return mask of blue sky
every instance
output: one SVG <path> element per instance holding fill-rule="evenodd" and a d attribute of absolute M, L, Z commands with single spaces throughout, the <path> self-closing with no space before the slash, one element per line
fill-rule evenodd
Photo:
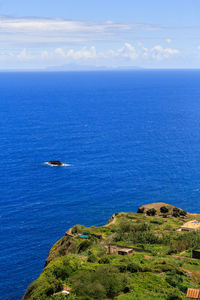
<path fill-rule="evenodd" d="M 62 66 L 69 68 L 119 68 L 136 66 L 146 68 L 200 68 L 200 0 L 194 0 L 119 0 L 59 0 L 55 1 L 51 0 L 25 0 L 8 0 L 0 2 L 0 69 L 43 69 Z"/>

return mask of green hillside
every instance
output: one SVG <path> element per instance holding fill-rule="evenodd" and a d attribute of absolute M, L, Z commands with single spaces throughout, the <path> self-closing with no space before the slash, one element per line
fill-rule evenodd
<path fill-rule="evenodd" d="M 200 260 L 192 258 L 192 250 L 200 247 L 200 230 L 188 232 L 177 231 L 183 224 L 191 220 L 200 221 L 200 215 L 193 215 L 163 203 L 157 203 L 143 208 L 143 206 L 138 209 L 138 213 L 115 213 L 107 225 L 100 227 L 85 227 L 77 224 L 67 232 L 64 237 L 53 246 L 46 261 L 46 265 L 39 278 L 30 285 L 23 299 L 82 299 L 86 300 L 97 299 L 117 299 L 121 300 L 138 299 L 185 299 L 187 288 L 200 288 Z M 69 296 L 62 293 L 63 289 L 68 290 Z"/>

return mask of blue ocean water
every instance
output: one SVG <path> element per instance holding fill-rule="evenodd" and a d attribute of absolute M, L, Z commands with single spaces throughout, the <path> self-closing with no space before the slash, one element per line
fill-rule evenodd
<path fill-rule="evenodd" d="M 37 278 L 43 268 L 48 252 L 53 244 L 61 237 L 70 226 L 79 223 L 87 225 L 103 225 L 113 213 L 119 211 L 135 211 L 140 204 L 161 201 L 176 205 L 191 212 L 200 212 L 200 71 L 191 71 L 142 70 L 131 72 L 89 72 L 55 73 L 0 73 L 0 206 L 0 299 L 21 299 L 28 285 Z M 67 167 L 48 167 L 44 162 L 58 159 L 71 165 Z"/>

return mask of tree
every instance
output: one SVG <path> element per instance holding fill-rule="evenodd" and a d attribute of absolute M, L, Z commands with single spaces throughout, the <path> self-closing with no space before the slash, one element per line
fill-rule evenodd
<path fill-rule="evenodd" d="M 181 216 L 186 216 L 187 215 L 187 211 L 181 210 L 180 213 Z"/>
<path fill-rule="evenodd" d="M 83 240 L 79 245 L 78 253 L 80 253 L 88 249 L 91 245 L 91 241 L 87 240 Z"/>
<path fill-rule="evenodd" d="M 147 212 L 146 212 L 148 216 L 155 216 L 156 212 L 156 209 L 154 208 L 150 208 L 152 209 L 147 210 Z"/>
<path fill-rule="evenodd" d="M 168 213 L 169 211 L 169 210 L 166 206 L 162 206 L 161 208 L 160 206 L 160 212 L 163 213 Z"/>
<path fill-rule="evenodd" d="M 139 207 L 137 211 L 137 213 L 144 213 L 144 207 Z"/>
<path fill-rule="evenodd" d="M 176 207 L 172 209 L 174 210 L 173 211 L 172 216 L 177 217 L 181 216 L 180 215 L 180 209 Z"/>

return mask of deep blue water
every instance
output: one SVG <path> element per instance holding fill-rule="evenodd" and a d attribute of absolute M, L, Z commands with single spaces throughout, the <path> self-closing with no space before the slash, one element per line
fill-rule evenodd
<path fill-rule="evenodd" d="M 119 72 L 36 73 L 0 73 L 0 202 L 1 206 L 0 215 L 0 299 L 21 299 L 27 287 L 40 274 L 51 246 L 61 237 L 69 227 L 77 223 L 88 225 L 103 225 L 113 213 L 119 211 L 135 211 L 140 204 L 161 201 L 176 205 L 192 212 L 200 212 L 200 71 L 149 71 Z M 42 163 L 52 159 L 58 159 L 71 165 L 68 167 L 49 167 Z"/>

